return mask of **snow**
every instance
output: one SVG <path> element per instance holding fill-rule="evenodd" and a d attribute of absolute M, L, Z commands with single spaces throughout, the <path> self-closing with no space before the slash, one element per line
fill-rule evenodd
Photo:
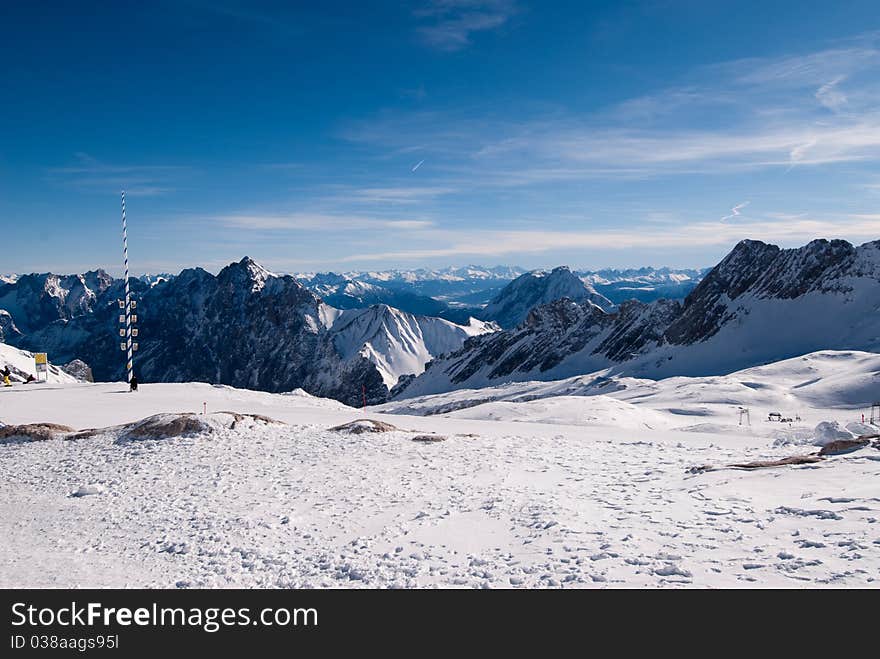
<path fill-rule="evenodd" d="M 806 423 L 808 409 L 867 410 L 880 396 L 880 354 L 860 351 L 820 351 L 768 365 L 746 369 L 722 376 L 690 377 L 681 376 L 655 380 L 612 375 L 606 370 L 560 380 L 516 382 L 477 389 L 463 389 L 432 395 L 396 400 L 379 407 L 386 412 L 422 415 L 442 414 L 497 401 L 510 401 L 522 404 L 531 400 L 571 397 L 575 415 L 597 404 L 592 400 L 608 398 L 634 405 L 629 414 L 645 416 L 646 409 L 666 413 L 670 427 L 683 426 L 688 419 L 705 423 L 719 419 L 728 420 L 742 407 L 750 408 L 752 421 L 756 424 L 766 418 L 770 411 L 781 411 L 786 418 L 801 415 Z"/>
<path fill-rule="evenodd" d="M 834 441 L 843 440 L 850 440 L 854 439 L 854 435 L 845 428 L 841 428 L 839 422 L 835 421 L 823 421 L 818 424 L 814 431 L 814 443 L 820 446 L 824 446 Z"/>
<path fill-rule="evenodd" d="M 8 365 L 13 373 L 11 380 L 21 382 L 29 375 L 37 376 L 34 354 L 0 342 L 0 368 Z M 62 371 L 56 366 L 50 363 L 48 374 L 48 383 L 76 383 L 76 378 Z M 44 383 L 32 383 L 26 386 L 44 386 Z M 51 363 L 51 355 L 48 356 Z M 46 376 L 40 375 L 41 379 Z"/>
<path fill-rule="evenodd" d="M 608 299 L 596 292 L 592 285 L 575 276 L 567 267 L 561 266 L 549 272 L 538 270 L 523 274 L 509 284 L 483 309 L 481 317 L 498 322 L 503 327 L 514 327 L 526 319 L 529 311 L 538 306 L 563 298 L 567 298 L 577 301 L 588 301 L 607 312 L 615 307 Z"/>
<path fill-rule="evenodd" d="M 376 365 L 385 384 L 390 390 L 403 374 L 422 374 L 426 364 L 435 357 L 459 349 L 467 337 L 497 330 L 494 324 L 471 319 L 468 325 L 459 325 L 439 318 L 409 314 L 389 306 L 381 304 L 363 309 L 353 309 L 342 311 L 337 317 L 332 327 L 335 347 L 345 361 L 359 355 L 364 357 Z"/>
<path fill-rule="evenodd" d="M 700 280 L 707 270 L 696 270 L 692 269 L 680 270 L 674 270 L 667 267 L 659 268 L 646 267 L 646 268 L 620 270 L 614 269 L 609 269 L 594 271 L 581 271 L 577 273 L 585 282 L 594 285 L 606 285 L 621 282 L 635 282 L 652 285 L 677 284 L 688 281 Z M 627 290 L 622 287 L 618 290 Z"/>
<path fill-rule="evenodd" d="M 801 248 L 784 250 L 756 241 L 743 240 L 694 290 L 684 304 L 662 300 L 646 304 L 622 302 L 616 314 L 600 314 L 592 306 L 558 302 L 531 310 L 526 324 L 474 343 L 445 360 L 437 360 L 425 374 L 411 381 L 397 396 L 417 396 L 464 388 L 476 388 L 501 384 L 508 380 L 557 380 L 606 368 L 635 377 L 660 378 L 722 374 L 825 349 L 880 352 L 880 333 L 877 322 L 880 305 L 880 240 L 855 247 L 844 241 L 814 241 Z M 525 288 L 539 290 L 542 278 L 527 274 L 507 286 L 506 293 L 515 289 L 518 282 L 532 282 Z M 502 327 L 513 327 L 499 319 Z"/>
<path fill-rule="evenodd" d="M 821 422 L 837 422 L 840 429 L 861 427 L 861 380 L 880 369 L 880 354 L 827 351 L 722 377 L 649 380 L 587 376 L 559 382 L 517 383 L 480 392 L 493 400 L 476 401 L 477 392 L 461 391 L 361 410 L 299 392 L 273 394 L 200 384 L 143 384 L 138 393 L 127 393 L 124 383 L 80 383 L 0 388 L 0 421 L 10 424 L 52 422 L 83 429 L 121 426 L 155 415 L 200 414 L 212 431 L 159 440 L 119 441 L 118 431 L 92 433 L 82 437 L 0 445 L 0 587 L 638 587 L 873 587 L 880 576 L 880 500 L 876 485 L 880 470 L 880 453 L 871 447 L 811 464 L 750 471 L 722 468 L 729 464 L 802 455 L 816 449 L 794 444 L 775 445 L 776 432 L 813 432 Z M 365 418 L 391 423 L 400 430 L 357 435 L 330 431 L 332 427 Z M 228 424 L 225 411 L 264 415 L 285 423 Z M 768 410 L 798 412 L 803 421 L 790 425 L 765 421 Z M 750 407 L 751 425 L 739 426 L 738 406 Z M 432 432 L 447 439 L 433 444 L 411 440 Z M 700 464 L 720 467 L 704 473 L 688 473 Z"/>

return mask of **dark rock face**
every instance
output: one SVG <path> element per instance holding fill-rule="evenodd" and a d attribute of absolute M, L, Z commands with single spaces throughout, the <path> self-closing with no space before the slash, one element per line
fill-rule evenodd
<path fill-rule="evenodd" d="M 21 335 L 11 315 L 7 311 L 0 309 L 0 343 L 14 343 Z"/>
<path fill-rule="evenodd" d="M 662 333 L 671 318 L 680 311 L 681 305 L 677 302 L 662 301 L 649 305 L 632 300 L 623 304 L 617 313 L 610 314 L 587 302 L 579 304 L 569 299 L 561 299 L 531 310 L 524 323 L 512 330 L 472 338 L 458 351 L 449 356 L 451 381 L 455 383 L 463 383 L 476 373 L 488 370 L 489 379 L 502 379 L 516 372 L 545 372 L 559 365 L 569 356 L 585 351 L 598 363 L 622 360 L 651 347 L 662 339 Z"/>
<path fill-rule="evenodd" d="M 248 257 L 223 269 L 216 277 L 199 268 L 184 270 L 178 277 L 150 286 L 136 280 L 130 280 L 136 294 L 140 349 L 136 354 L 136 371 L 141 382 L 174 382 L 197 381 L 276 392 L 302 388 L 315 395 L 324 396 L 361 406 L 364 386 L 368 403 L 385 401 L 388 391 L 374 365 L 366 359 L 342 360 L 335 351 L 327 331 L 328 317 L 334 311 L 290 276 L 273 276 Z M 89 363 L 97 380 L 125 379 L 120 339 L 111 329 L 119 326 L 117 298 L 122 296 L 121 281 L 110 287 L 92 314 L 50 324 L 43 330 L 24 336 L 19 345 L 51 351 L 56 361 L 77 358 Z"/>
<path fill-rule="evenodd" d="M 747 294 L 760 299 L 794 299 L 810 291 L 831 292 L 844 292 L 848 290 L 844 280 L 847 274 L 862 276 L 866 273 L 855 272 L 857 248 L 843 240 L 814 240 L 802 248 L 785 250 L 759 241 L 743 240 L 716 266 L 686 298 L 683 311 L 665 331 L 665 338 L 672 344 L 689 344 L 707 339 L 733 318 L 730 302 Z"/>
<path fill-rule="evenodd" d="M 223 269 L 215 276 L 199 268 L 185 270 L 175 277 L 157 282 L 129 281 L 137 303 L 139 349 L 135 355 L 136 374 L 141 382 L 178 382 L 199 381 L 280 393 L 301 387 L 313 395 L 332 398 L 357 407 L 386 401 L 389 389 L 376 365 L 353 346 L 348 354 L 343 354 L 334 342 L 345 329 L 331 328 L 340 312 L 326 304 L 292 277 L 271 274 L 248 257 Z M 120 348 L 118 299 L 123 298 L 123 283 L 120 279 L 106 286 L 89 313 L 66 318 L 58 318 L 38 330 L 15 337 L 17 346 L 50 354 L 54 362 L 80 360 L 88 364 L 95 380 L 125 380 L 125 358 Z M 380 325 L 376 333 L 390 329 Z"/>
<path fill-rule="evenodd" d="M 621 305 L 611 329 L 596 350 L 612 361 L 619 362 L 637 355 L 665 342 L 664 328 L 668 327 L 671 322 L 680 315 L 683 306 L 677 301 L 659 300 L 651 304 L 645 304 L 634 301 L 626 302 Z"/>
<path fill-rule="evenodd" d="M 97 301 L 113 283 L 113 278 L 101 269 L 83 274 L 59 276 L 50 273 L 21 275 L 14 283 L 0 284 L 0 309 L 4 309 L 11 315 L 20 331 L 26 333 L 40 329 L 59 319 L 66 320 L 91 313 Z"/>
<path fill-rule="evenodd" d="M 63 371 L 83 382 L 95 382 L 91 368 L 84 362 L 78 359 L 75 359 L 59 368 Z"/>

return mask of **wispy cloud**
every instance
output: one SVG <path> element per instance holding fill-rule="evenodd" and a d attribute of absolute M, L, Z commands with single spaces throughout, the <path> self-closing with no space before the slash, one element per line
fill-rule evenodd
<path fill-rule="evenodd" d="M 845 79 L 844 76 L 839 76 L 820 86 L 816 91 L 815 96 L 819 103 L 830 110 L 837 111 L 841 109 L 847 102 L 847 97 L 838 87 L 839 83 Z"/>
<path fill-rule="evenodd" d="M 352 202 L 405 204 L 413 204 L 456 192 L 456 188 L 452 187 L 377 187 L 356 189 L 350 192 L 346 197 Z"/>
<path fill-rule="evenodd" d="M 721 222 L 741 216 L 741 210 L 748 206 L 750 203 L 749 201 L 745 201 L 732 207 L 730 214 L 727 215 L 721 218 Z"/>
<path fill-rule="evenodd" d="M 875 68 L 880 62 L 880 51 L 872 44 L 868 43 L 857 47 L 825 49 L 808 53 L 774 58 L 748 58 L 725 63 L 712 68 L 723 74 L 731 74 L 735 82 L 755 85 L 767 85 L 793 87 L 812 86 L 839 77 Z"/>
<path fill-rule="evenodd" d="M 399 219 L 341 214 L 297 212 L 277 214 L 242 213 L 223 215 L 203 219 L 231 228 L 270 231 L 308 231 L 331 232 L 358 230 L 399 230 L 408 231 L 426 229 L 432 227 L 434 223 L 430 220 L 418 219 Z"/>
<path fill-rule="evenodd" d="M 699 69 L 690 76 L 686 86 L 672 87 L 585 114 L 557 108 L 551 112 L 518 117 L 505 114 L 501 120 L 482 111 L 387 113 L 349 127 L 345 138 L 398 153 L 414 144 L 435 163 L 434 173 L 446 171 L 475 184 L 524 185 L 562 180 L 619 177 L 629 178 L 713 173 L 863 161 L 880 157 L 880 83 L 873 74 L 880 64 L 880 49 L 864 42 L 857 47 L 828 49 L 795 56 L 741 60 Z"/>
<path fill-rule="evenodd" d="M 492 30 L 503 26 L 518 10 L 517 4 L 511 0 L 430 0 L 414 11 L 414 15 L 423 22 L 417 29 L 418 33 L 426 45 L 444 51 L 457 51 L 465 48 L 471 44 L 471 38 L 474 33 Z"/>
<path fill-rule="evenodd" d="M 102 162 L 85 153 L 75 153 L 75 163 L 71 165 L 51 168 L 47 172 L 47 177 L 52 182 L 89 192 L 115 193 L 124 189 L 128 196 L 154 196 L 167 194 L 175 191 L 174 182 L 183 173 L 190 170 L 186 167 L 163 165 L 125 165 Z"/>
<path fill-rule="evenodd" d="M 414 247 L 401 250 L 352 254 L 340 260 L 347 262 L 389 261 L 420 261 L 433 258 L 445 258 L 462 255 L 485 257 L 498 257 L 516 254 L 530 254 L 554 251 L 583 249 L 619 251 L 636 248 L 650 248 L 654 250 L 726 246 L 745 238 L 759 239 L 786 245 L 802 244 L 817 237 L 831 238 L 845 236 L 855 241 L 876 239 L 880 232 L 880 215 L 854 215 L 837 220 L 817 220 L 802 218 L 776 222 L 758 221 L 733 225 L 721 221 L 685 223 L 672 227 L 668 226 L 641 229 L 637 231 L 619 230 L 595 230 L 579 232 L 526 230 L 522 231 L 492 231 L 438 232 L 432 235 L 434 246 Z"/>

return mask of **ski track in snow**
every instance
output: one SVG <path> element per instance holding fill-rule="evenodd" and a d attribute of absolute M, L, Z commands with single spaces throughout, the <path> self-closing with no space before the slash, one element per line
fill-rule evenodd
<path fill-rule="evenodd" d="M 880 575 L 880 454 L 870 449 L 817 464 L 752 472 L 727 470 L 691 475 L 686 468 L 803 453 L 804 447 L 772 447 L 765 437 L 729 437 L 690 432 L 504 423 L 433 417 L 381 416 L 401 428 L 442 433 L 448 441 L 427 445 L 411 442 L 412 432 L 348 435 L 326 431 L 337 422 L 361 417 L 363 412 L 324 402 L 217 388 L 215 396 L 239 396 L 237 411 L 275 414 L 293 426 L 221 431 L 209 436 L 114 444 L 110 437 L 0 445 L 0 492 L 5 508 L 0 520 L 0 587 L 34 587 L 671 587 L 803 586 L 872 587 Z M 0 419 L 22 422 L 6 401 L 51 398 L 21 391 L 0 398 Z M 187 385 L 143 385 L 146 398 L 125 397 L 127 406 L 150 400 L 150 390 L 180 392 Z M 198 384 L 197 404 L 211 388 Z M 114 385 L 91 385 L 101 392 Z"/>

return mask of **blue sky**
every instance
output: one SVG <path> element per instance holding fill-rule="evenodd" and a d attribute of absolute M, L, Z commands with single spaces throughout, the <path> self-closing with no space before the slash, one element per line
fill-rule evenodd
<path fill-rule="evenodd" d="M 704 266 L 713 264 L 744 236 L 793 247 L 818 236 L 862 242 L 880 237 L 880 15 L 875 2 L 537 2 L 525 0 L 425 0 L 420 2 L 276 3 L 192 0 L 144 3 L 6 3 L 0 13 L 0 55 L 4 61 L 0 110 L 0 272 L 75 271 L 100 266 L 119 273 L 119 189 L 127 189 L 133 269 L 154 272 L 199 265 L 214 271 L 246 254 L 276 270 L 301 271 L 503 263 L 534 267 Z"/>

